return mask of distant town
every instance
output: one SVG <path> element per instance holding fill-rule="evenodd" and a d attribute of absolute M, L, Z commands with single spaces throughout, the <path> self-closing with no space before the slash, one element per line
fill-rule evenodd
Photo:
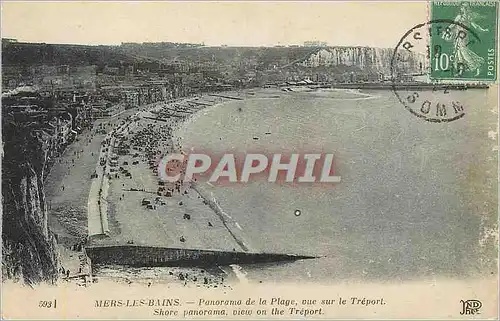
<path fill-rule="evenodd" d="M 325 86 L 360 83 L 381 83 L 390 81 L 390 60 L 393 49 L 383 49 L 363 47 L 328 47 L 327 43 L 319 41 L 309 41 L 301 45 L 266 47 L 207 47 L 202 44 L 185 44 L 165 42 L 155 43 L 123 43 L 119 46 L 91 46 L 19 42 L 15 39 L 2 39 L 2 90 L 4 107 L 21 107 L 36 110 L 51 108 L 73 110 L 74 120 L 105 117 L 124 109 L 199 93 L 265 86 L 285 87 L 294 85 Z M 17 100 L 20 88 L 25 88 L 25 92 L 35 91 L 39 99 Z M 398 75 L 399 79 L 406 82 L 414 80 L 410 73 Z M 419 64 L 415 59 L 413 69 Z"/>

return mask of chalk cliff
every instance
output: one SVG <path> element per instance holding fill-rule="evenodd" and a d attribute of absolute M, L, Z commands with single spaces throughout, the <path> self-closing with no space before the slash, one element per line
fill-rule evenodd
<path fill-rule="evenodd" d="M 58 257 L 55 238 L 48 228 L 47 208 L 45 198 L 43 182 L 43 171 L 45 164 L 46 146 L 35 123 L 18 122 L 3 118 L 3 124 L 2 187 L 3 208 L 2 245 L 3 256 L 2 265 L 2 274 L 4 278 L 17 280 L 32 285 L 42 282 L 54 283 L 57 277 L 58 265 Z"/>
<path fill-rule="evenodd" d="M 390 73 L 392 56 L 393 56 L 393 49 L 387 48 L 355 47 L 330 47 L 326 48 L 322 48 L 311 54 L 303 60 L 296 64 L 304 67 L 319 67 L 324 66 L 328 67 L 339 66 L 354 66 L 362 70 L 365 70 L 384 73 L 386 74 Z M 425 56 L 404 51 L 398 52 L 396 63 L 400 68 L 402 64 L 405 64 L 410 72 L 420 72 L 421 68 L 425 68 Z"/>

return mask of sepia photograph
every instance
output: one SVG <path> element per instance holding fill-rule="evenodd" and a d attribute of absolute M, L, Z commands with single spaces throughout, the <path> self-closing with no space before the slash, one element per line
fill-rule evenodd
<path fill-rule="evenodd" d="M 498 1 L 2 1 L 1 58 L 2 319 L 447 319 L 497 319 L 499 314 L 498 293 L 498 121 L 499 99 L 498 76 Z"/>

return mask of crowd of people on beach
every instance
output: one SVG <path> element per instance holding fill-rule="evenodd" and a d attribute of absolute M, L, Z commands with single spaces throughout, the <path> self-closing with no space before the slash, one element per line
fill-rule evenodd
<path fill-rule="evenodd" d="M 156 175 L 159 161 L 167 154 L 178 153 L 182 151 L 182 146 L 180 142 L 180 138 L 174 138 L 173 133 L 178 125 L 188 116 L 204 106 L 191 105 L 187 100 L 181 103 L 175 103 L 158 106 L 148 112 L 155 117 L 145 117 L 145 121 L 138 125 L 136 132 L 129 132 L 127 136 L 122 138 L 118 146 L 125 146 L 130 148 L 129 154 L 138 159 L 144 157 L 151 171 Z M 175 193 L 188 193 L 183 187 L 183 180 L 173 183 L 167 183 L 158 181 L 157 195 L 171 197 Z"/>
<path fill-rule="evenodd" d="M 120 134 L 113 131 L 112 135 L 116 140 L 112 151 L 122 155 L 126 155 L 130 159 L 120 163 L 123 167 L 133 165 L 146 164 L 152 172 L 154 176 L 158 175 L 158 164 L 164 156 L 174 153 L 184 153 L 180 137 L 175 137 L 174 132 L 189 113 L 193 113 L 197 110 L 204 108 L 207 104 L 189 104 L 185 102 L 157 106 L 147 111 L 143 111 L 139 117 L 131 116 L 128 121 L 132 126 Z M 157 186 L 155 191 L 157 195 L 156 199 L 143 198 L 141 204 L 149 209 L 156 209 L 157 205 L 165 204 L 160 197 L 170 197 L 188 195 L 192 184 L 186 184 L 182 179 L 185 169 L 184 164 L 179 162 L 174 170 L 181 175 L 181 179 L 175 182 L 165 182 L 160 179 L 157 180 Z M 140 188 L 132 187 L 130 191 L 154 192 Z M 182 243 L 188 242 L 186 236 L 181 235 L 177 238 Z M 190 221 L 191 214 L 184 214 L 183 219 Z M 183 200 L 178 198 L 178 205 L 183 207 Z M 208 204 L 201 196 L 196 196 L 206 205 Z M 209 228 L 214 226 L 211 221 L 206 223 Z M 123 200 L 125 196 L 123 192 L 119 199 Z M 216 96 L 214 100 L 224 100 Z"/>

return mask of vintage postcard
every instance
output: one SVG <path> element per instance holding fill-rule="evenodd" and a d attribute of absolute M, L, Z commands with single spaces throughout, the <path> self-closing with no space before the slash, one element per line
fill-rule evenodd
<path fill-rule="evenodd" d="M 499 1 L 184 1 L 2 1 L 2 104 L 2 319 L 498 319 L 498 23 Z"/>

